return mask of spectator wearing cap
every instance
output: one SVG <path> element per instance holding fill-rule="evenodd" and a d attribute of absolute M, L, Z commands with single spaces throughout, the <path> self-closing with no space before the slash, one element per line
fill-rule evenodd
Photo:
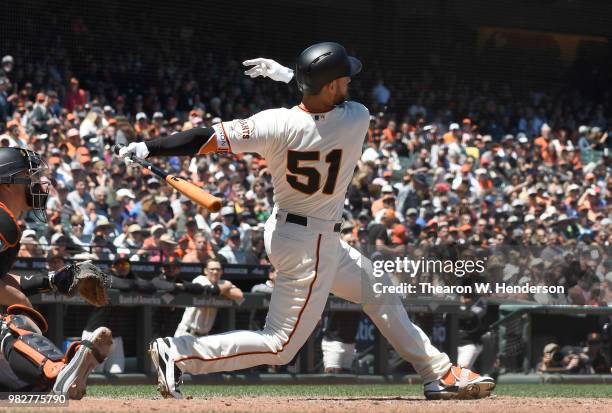
<path fill-rule="evenodd" d="M 75 258 L 81 259 L 102 260 L 110 260 L 114 259 L 114 255 L 108 247 L 108 243 L 104 236 L 99 235 L 93 237 L 90 244 L 90 251 L 85 253 L 75 255 Z"/>
<path fill-rule="evenodd" d="M 117 237 L 113 243 L 117 248 L 125 248 L 130 250 L 134 254 L 142 247 L 144 239 L 145 231 L 137 224 L 132 224 L 127 227 L 125 232 Z"/>
<path fill-rule="evenodd" d="M 233 206 L 226 206 L 221 209 L 220 213 L 222 220 L 223 235 L 223 239 L 226 240 L 229 236 L 232 230 L 238 230 L 238 228 L 235 224 L 235 220 L 236 216 L 235 210 Z"/>
<path fill-rule="evenodd" d="M 105 105 L 103 108 L 103 114 L 102 125 L 104 128 L 109 126 L 110 125 L 116 125 L 115 112 L 113 108 L 109 105 Z"/>
<path fill-rule="evenodd" d="M 22 140 L 19 122 L 14 119 L 7 122 L 6 126 L 6 130 L 4 134 L 0 135 L 0 141 L 7 140 L 9 144 L 8 147 L 20 147 L 25 148 L 27 143 L 26 141 Z"/>
<path fill-rule="evenodd" d="M 77 152 L 77 150 L 82 144 L 81 136 L 78 129 L 72 128 L 67 131 L 66 135 L 67 141 L 64 143 L 67 149 L 67 155 L 72 158 L 74 158 Z"/>
<path fill-rule="evenodd" d="M 461 129 L 458 123 L 451 123 L 449 126 L 449 131 L 444 134 L 443 136 L 443 140 L 446 145 L 448 145 L 452 143 L 456 143 L 460 142 L 461 136 Z"/>
<path fill-rule="evenodd" d="M 158 111 L 153 114 L 152 119 L 152 124 L 149 129 L 149 133 L 152 139 L 161 136 L 167 135 L 168 131 L 164 125 L 164 117 L 163 113 Z"/>
<path fill-rule="evenodd" d="M 34 133 L 41 135 L 46 135 L 50 133 L 51 129 L 52 115 L 48 107 L 49 103 L 47 96 L 43 93 L 38 93 L 36 96 L 36 102 L 34 105 L 33 110 L 29 118 L 30 124 L 33 129 Z"/>
<path fill-rule="evenodd" d="M 159 222 L 165 225 L 167 227 L 171 227 L 170 222 L 174 219 L 174 215 L 171 207 L 170 206 L 170 199 L 166 196 L 160 195 L 155 197 L 155 202 L 157 206 L 157 211 Z"/>
<path fill-rule="evenodd" d="M 139 211 L 136 211 L 134 201 L 136 198 L 136 196 L 132 190 L 127 188 L 121 188 L 115 192 L 115 200 L 119 205 L 116 207 L 119 208 L 120 212 L 116 212 L 116 214 L 121 216 L 121 221 L 122 223 L 131 218 L 136 218 Z M 119 223 L 116 220 L 115 223 Z"/>
<path fill-rule="evenodd" d="M 87 95 L 85 91 L 79 87 L 79 80 L 73 77 L 70 80 L 69 85 L 64 98 L 63 106 L 70 112 L 77 110 L 82 110 L 87 102 Z"/>
<path fill-rule="evenodd" d="M 137 134 L 142 137 L 143 140 L 149 140 L 149 129 L 150 125 L 149 124 L 147 115 L 143 112 L 139 112 L 136 116 L 136 123 L 134 127 Z"/>
<path fill-rule="evenodd" d="M 161 248 L 157 254 L 153 253 L 148 260 L 152 262 L 160 262 L 164 263 L 169 262 L 178 262 L 179 258 L 177 254 L 177 248 L 178 244 L 169 233 L 161 235 L 159 239 L 159 244 Z M 148 250 L 145 252 L 152 252 L 152 250 Z"/>
<path fill-rule="evenodd" d="M 9 115 L 12 111 L 12 106 L 10 102 L 9 102 L 7 90 L 9 90 L 10 86 L 10 82 L 8 78 L 0 71 L 0 122 L 4 122 L 10 117 Z"/>
<path fill-rule="evenodd" d="M 150 235 L 143 242 L 143 249 L 150 251 L 146 253 L 150 256 L 157 254 L 159 254 L 159 250 L 161 249 L 160 240 L 161 236 L 166 233 L 166 227 L 161 224 L 157 224 L 152 226 L 150 230 Z"/>
<path fill-rule="evenodd" d="M 211 226 L 211 237 L 210 244 L 215 254 L 218 254 L 218 252 L 225 244 L 223 237 L 223 224 L 219 222 L 214 222 Z"/>
<path fill-rule="evenodd" d="M 100 216 L 96 221 L 93 233 L 93 237 L 102 237 L 105 241 L 106 244 L 105 247 L 114 252 L 116 249 L 112 243 L 112 241 L 119 233 L 115 225 L 113 225 L 105 216 Z"/>
<path fill-rule="evenodd" d="M 23 231 L 21 237 L 21 246 L 18 255 L 19 257 L 30 258 L 43 258 L 45 255 L 38 241 L 35 230 L 28 229 Z"/>
<path fill-rule="evenodd" d="M 406 226 L 408 234 L 414 239 L 417 239 L 420 235 L 423 227 L 425 223 L 419 216 L 418 210 L 414 208 L 411 208 L 406 211 L 405 227 Z"/>
<path fill-rule="evenodd" d="M 371 210 L 372 216 L 376 217 L 379 212 L 385 208 L 385 200 L 388 202 L 392 201 L 394 205 L 395 200 L 394 191 L 392 186 L 388 184 L 384 184 L 381 189 L 381 197 L 376 200 L 372 203 Z"/>
<path fill-rule="evenodd" d="M 52 235 L 50 239 L 49 246 L 48 256 L 65 256 L 68 243 L 68 239 L 64 234 L 57 232 Z"/>
<path fill-rule="evenodd" d="M 241 236 L 240 232 L 236 229 L 232 229 L 226 241 L 226 245 L 219 250 L 219 256 L 224 257 L 226 262 L 229 264 L 246 264 L 246 255 L 244 251 L 240 248 L 241 242 Z"/>

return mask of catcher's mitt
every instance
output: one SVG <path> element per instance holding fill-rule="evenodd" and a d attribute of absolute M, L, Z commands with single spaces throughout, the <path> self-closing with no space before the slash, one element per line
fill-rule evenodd
<path fill-rule="evenodd" d="M 110 276 L 89 261 L 85 261 L 66 266 L 54 273 L 50 273 L 49 278 L 55 291 L 66 296 L 74 296 L 78 292 L 82 298 L 94 306 L 99 307 L 106 305 L 108 301 L 107 289 L 110 285 Z"/>

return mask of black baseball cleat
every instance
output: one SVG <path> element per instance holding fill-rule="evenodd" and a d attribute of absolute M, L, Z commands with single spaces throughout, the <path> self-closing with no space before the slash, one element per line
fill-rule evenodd
<path fill-rule="evenodd" d="M 182 378 L 182 373 L 175 364 L 170 354 L 170 348 L 171 344 L 167 338 L 158 338 L 151 343 L 149 347 L 149 355 L 156 369 L 158 376 L 158 385 L 157 389 L 164 398 L 169 398 L 182 399 L 183 396 L 179 388 Z"/>
<path fill-rule="evenodd" d="M 482 376 L 469 370 L 469 369 L 453 366 L 449 370 L 442 378 L 425 384 L 424 389 L 425 398 L 432 400 L 467 399 L 478 399 L 488 397 L 495 388 L 496 384 L 493 378 L 486 376 Z"/>
<path fill-rule="evenodd" d="M 98 327 L 92 334 L 89 340 L 82 340 L 78 346 L 74 354 L 70 360 L 62 369 L 59 373 L 55 381 L 52 391 L 55 394 L 62 394 L 67 395 L 69 399 L 80 400 L 86 393 L 87 379 L 92 370 L 105 360 L 110 352 L 113 341 L 111 330 L 105 327 Z"/>

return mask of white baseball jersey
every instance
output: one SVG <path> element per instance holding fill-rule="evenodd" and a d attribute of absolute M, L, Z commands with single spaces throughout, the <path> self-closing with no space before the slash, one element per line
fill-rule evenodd
<path fill-rule="evenodd" d="M 186 307 L 182 319 L 177 330 L 182 332 L 187 329 L 189 329 L 201 335 L 207 334 L 212 328 L 216 319 L 217 313 L 217 308 L 213 307 Z M 212 285 L 209 279 L 205 275 L 201 275 L 194 278 L 192 282 L 195 284 L 199 284 L 203 286 Z"/>
<path fill-rule="evenodd" d="M 181 371 L 192 374 L 239 370 L 262 364 L 283 365 L 292 360 L 318 324 L 330 293 L 355 303 L 362 303 L 364 310 L 399 354 L 411 363 L 426 383 L 436 380 L 448 371 L 451 365 L 448 356 L 433 347 L 424 332 L 410 321 L 399 295 L 388 294 L 374 300 L 369 298 L 370 285 L 381 281 L 374 278 L 372 263 L 358 251 L 341 240 L 332 223 L 340 220 L 346 191 L 361 153 L 362 145 L 369 123 L 369 113 L 365 107 L 355 102 L 346 102 L 325 113 L 313 115 L 299 108 L 266 110 L 248 119 L 222 123 L 214 126 L 219 151 L 256 152 L 266 157 L 274 186 L 277 213 L 270 216 L 266 222 L 264 236 L 266 252 L 277 273 L 264 328 L 259 331 L 237 331 L 201 337 L 182 335 L 170 339 L 168 367 L 177 366 Z M 307 227 L 286 220 L 287 212 L 310 217 Z"/>
<path fill-rule="evenodd" d="M 325 113 L 309 113 L 299 107 L 265 110 L 247 119 L 225 122 L 213 126 L 217 137 L 218 151 L 253 152 L 262 155 L 267 161 L 274 188 L 274 199 L 278 208 L 297 214 L 335 222 L 341 219 L 346 192 L 361 154 L 363 141 L 369 125 L 369 110 L 359 103 L 348 101 Z"/>

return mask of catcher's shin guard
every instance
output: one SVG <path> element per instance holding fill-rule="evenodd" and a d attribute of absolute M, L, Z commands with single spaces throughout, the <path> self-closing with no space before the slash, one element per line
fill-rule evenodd
<path fill-rule="evenodd" d="M 84 340 L 72 347 L 67 353 L 67 359 L 70 354 L 70 350 L 74 348 L 76 350 L 70 358 L 68 364 L 62 369 L 57 378 L 53 387 L 53 393 L 58 394 L 65 394 L 71 399 L 81 399 L 86 393 L 86 389 L 87 379 L 92 370 L 105 360 L 109 353 L 113 342 L 111 331 L 105 327 L 98 327 L 92 334 L 88 340 Z"/>
<path fill-rule="evenodd" d="M 47 324 L 43 316 L 35 310 L 24 306 L 10 306 L 7 311 L 7 315 L 2 316 L 0 331 L 0 350 L 9 364 L 16 376 L 40 390 L 46 391 L 50 388 L 58 374 L 65 364 L 65 355 L 49 339 L 41 334 L 47 329 Z"/>

